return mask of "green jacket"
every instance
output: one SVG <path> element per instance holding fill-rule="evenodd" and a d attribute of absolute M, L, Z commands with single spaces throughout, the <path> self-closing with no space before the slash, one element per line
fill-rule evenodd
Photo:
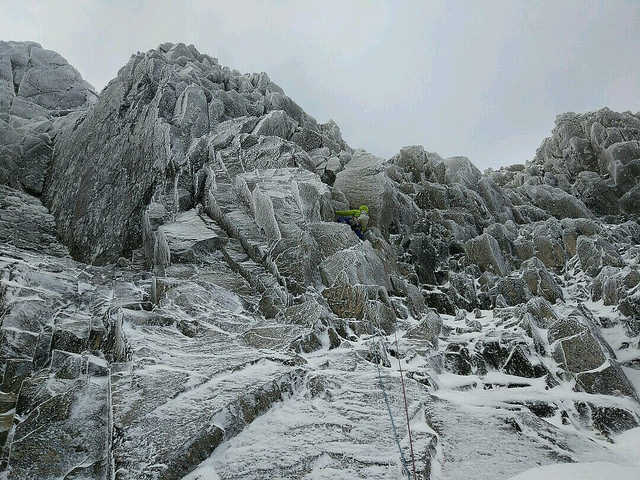
<path fill-rule="evenodd" d="M 361 231 L 364 232 L 366 231 L 369 219 L 367 212 L 359 209 L 352 209 L 354 210 L 335 211 L 335 215 L 338 217 L 352 217 L 359 218 L 363 214 L 362 222 L 358 222 Z"/>
<path fill-rule="evenodd" d="M 335 211 L 335 215 L 338 216 L 348 216 L 359 217 L 361 210 L 357 209 L 352 209 L 354 210 Z"/>

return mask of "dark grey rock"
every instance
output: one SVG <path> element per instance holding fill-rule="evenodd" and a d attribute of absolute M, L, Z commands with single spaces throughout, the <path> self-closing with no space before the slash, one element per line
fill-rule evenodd
<path fill-rule="evenodd" d="M 593 218 L 593 214 L 581 200 L 566 192 L 558 188 L 546 185 L 536 186 L 526 185 L 522 188 L 525 193 L 536 206 L 549 213 L 559 219 L 568 218 Z"/>
<path fill-rule="evenodd" d="M 469 351 L 465 346 L 461 344 L 452 343 L 448 345 L 444 354 L 445 360 L 445 368 L 449 371 L 458 375 L 470 375 L 472 372 L 472 363 Z"/>
<path fill-rule="evenodd" d="M 456 308 L 454 304 L 446 293 L 441 291 L 437 291 L 425 290 L 423 294 L 425 301 L 426 306 L 437 311 L 435 312 L 451 315 L 455 315 L 456 311 Z"/>
<path fill-rule="evenodd" d="M 536 225 L 534 229 L 533 238 L 535 256 L 540 259 L 545 266 L 556 273 L 560 273 L 564 271 L 567 260 L 567 255 L 563 245 L 561 224 L 556 219 L 551 219 L 543 223 Z"/>
<path fill-rule="evenodd" d="M 489 271 L 497 275 L 502 276 L 508 274 L 511 270 L 508 264 L 505 260 L 500 249 L 498 242 L 488 233 L 485 233 L 480 236 L 468 242 L 465 248 L 469 262 L 477 264 L 481 269 Z"/>
<path fill-rule="evenodd" d="M 419 325 L 408 330 L 405 335 L 406 338 L 413 339 L 423 342 L 425 342 L 433 348 L 437 348 L 438 342 L 438 338 L 442 330 L 443 321 L 439 314 L 434 311 L 429 311 L 420 321 Z"/>
<path fill-rule="evenodd" d="M 556 341 L 580 334 L 582 332 L 586 329 L 586 325 L 574 317 L 570 316 L 568 317 L 558 318 L 548 326 L 548 338 L 550 345 Z"/>
<path fill-rule="evenodd" d="M 505 345 L 503 343 L 500 338 L 493 337 L 495 338 L 486 338 L 476 344 L 476 348 L 479 352 L 483 360 L 489 368 L 499 371 L 508 359 L 510 354 L 510 349 Z"/>
<path fill-rule="evenodd" d="M 558 316 L 553 307 L 548 301 L 540 297 L 535 297 L 529 300 L 525 306 L 526 312 L 530 314 L 536 326 L 547 330 L 551 324 L 558 320 Z M 554 334 L 555 338 L 558 334 Z"/>
<path fill-rule="evenodd" d="M 366 288 L 361 285 L 351 285 L 344 283 L 324 289 L 322 295 L 327 301 L 330 307 L 335 314 L 342 318 L 354 318 L 358 320 L 363 318 L 367 296 Z"/>
<path fill-rule="evenodd" d="M 640 420 L 637 414 L 629 410 L 622 408 L 603 406 L 588 404 L 588 410 L 591 422 L 595 429 L 601 432 L 607 436 L 617 435 L 627 430 L 640 426 Z"/>
<path fill-rule="evenodd" d="M 640 215 L 640 184 L 630 188 L 619 200 L 621 209 L 627 213 L 635 215 Z"/>
<path fill-rule="evenodd" d="M 626 200 L 624 205 L 621 197 L 617 194 L 615 183 L 612 179 L 605 179 L 597 173 L 593 171 L 583 171 L 578 174 L 575 184 L 575 188 L 578 194 L 587 207 L 593 212 L 598 215 L 614 215 L 619 214 L 621 206 L 630 213 L 633 213 L 627 209 Z"/>
<path fill-rule="evenodd" d="M 576 375 L 576 381 L 579 386 L 588 393 L 629 397 L 638 401 L 638 394 L 633 385 L 625 375 L 617 363 L 610 361 L 610 363 L 597 371 L 585 371 Z"/>
<path fill-rule="evenodd" d="M 584 330 L 576 335 L 559 340 L 555 346 L 553 352 L 554 358 L 562 368 L 572 373 L 576 373 L 585 372 L 599 367 L 605 362 L 606 358 L 599 343 L 596 339 L 588 330 Z"/>
<path fill-rule="evenodd" d="M 505 304 L 505 306 L 513 306 L 525 303 L 532 298 L 532 294 L 526 281 L 520 277 L 505 277 L 497 280 L 496 285 L 490 292 L 491 296 L 497 299 L 494 302 L 496 307 L 499 307 L 497 297 L 500 297 Z"/>
<path fill-rule="evenodd" d="M 32 389 L 36 387 L 41 397 L 28 400 L 22 398 L 34 390 L 25 388 L 19 395 L 18 406 L 31 402 L 34 408 L 25 409 L 21 407 L 24 417 L 16 426 L 12 439 L 8 479 L 34 479 L 55 478 L 73 473 L 81 478 L 106 478 L 109 469 L 108 450 L 108 415 L 107 384 L 103 382 L 70 379 L 62 381 L 54 380 L 45 376 L 33 381 Z M 51 442 L 52 437 L 56 439 L 55 443 Z"/>
<path fill-rule="evenodd" d="M 517 346 L 513 348 L 509 357 L 502 367 L 502 372 L 512 375 L 528 378 L 537 378 L 545 376 L 549 373 L 545 366 L 541 363 L 536 362 L 532 362 L 530 353 L 529 355 L 522 346 Z"/>
<path fill-rule="evenodd" d="M 557 279 L 548 271 L 543 263 L 539 259 L 535 257 L 523 263 L 522 268 L 522 277 L 532 294 L 536 296 L 542 297 L 552 303 L 554 303 L 558 300 L 564 300 L 564 296 Z"/>
<path fill-rule="evenodd" d="M 564 246 L 568 257 L 573 257 L 576 253 L 577 241 L 578 237 L 582 235 L 590 237 L 601 232 L 601 228 L 593 220 L 581 219 L 564 219 L 561 221 L 562 229 L 562 235 Z"/>
<path fill-rule="evenodd" d="M 592 277 L 596 277 L 599 274 L 603 267 L 608 265 L 616 267 L 620 267 L 624 266 L 624 262 L 617 251 L 610 243 L 600 236 L 598 235 L 591 237 L 581 236 L 577 238 L 576 251 L 580 261 L 580 265 L 583 271 Z"/>
<path fill-rule="evenodd" d="M 14 247 L 62 257 L 69 256 L 67 248 L 59 243 L 56 237 L 56 230 L 54 218 L 41 203 L 38 199 L 22 192 L 0 185 L 0 234 L 0 243 Z"/>

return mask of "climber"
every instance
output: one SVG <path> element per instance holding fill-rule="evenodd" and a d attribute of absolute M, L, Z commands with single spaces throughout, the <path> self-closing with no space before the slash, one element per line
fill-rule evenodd
<path fill-rule="evenodd" d="M 352 210 L 336 211 L 337 222 L 348 224 L 360 239 L 364 241 L 364 233 L 367 227 L 369 219 L 368 213 L 369 209 L 366 205 L 362 205 L 357 209 Z"/>

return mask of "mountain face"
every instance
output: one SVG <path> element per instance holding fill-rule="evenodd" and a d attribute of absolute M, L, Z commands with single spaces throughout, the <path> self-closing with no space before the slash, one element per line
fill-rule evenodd
<path fill-rule="evenodd" d="M 482 173 L 465 157 L 443 158 L 418 146 L 406 147 L 389 160 L 346 145 L 335 122 L 319 124 L 264 74 L 242 74 L 183 44 L 168 44 L 131 58 L 99 96 L 62 57 L 33 43 L 0 42 L 0 443 L 1 479 L 76 478 L 157 479 L 341 478 L 506 479 L 540 465 L 569 462 L 601 462 L 631 476 L 640 465 L 621 445 L 638 437 L 640 373 L 640 115 L 604 110 L 585 114 L 563 113 L 531 162 Z M 368 205 L 370 221 L 364 242 L 335 218 L 334 211 Z"/>

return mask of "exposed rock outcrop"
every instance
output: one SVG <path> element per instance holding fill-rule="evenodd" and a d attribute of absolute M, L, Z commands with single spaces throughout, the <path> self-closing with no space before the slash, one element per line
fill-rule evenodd
<path fill-rule="evenodd" d="M 608 111 L 562 115 L 532 161 L 482 174 L 467 157 L 443 158 L 418 146 L 406 147 L 389 160 L 347 146 L 334 122 L 319 124 L 264 74 L 242 74 L 181 43 L 134 55 L 99 96 L 60 56 L 31 43 L 0 42 L 0 357 L 0 464 L 7 479 L 82 478 L 153 479 L 192 478 L 393 478 L 416 472 L 421 479 L 438 470 L 444 477 L 507 478 L 535 465 L 566 461 L 620 461 L 618 454 L 592 437 L 609 438 L 640 425 L 637 371 L 640 361 L 640 229 L 638 221 L 640 122 L 638 115 Z M 347 225 L 336 223 L 334 211 L 368 205 L 371 220 L 362 242 Z M 492 443 L 478 456 L 478 442 Z"/>
<path fill-rule="evenodd" d="M 74 110 L 83 110 L 96 102 L 98 96 L 91 85 L 83 80 L 79 72 L 57 53 L 43 48 L 35 42 L 0 42 L 0 159 L 0 183 L 37 195 L 41 194 L 47 168 L 52 156 L 54 140 L 59 129 L 74 117 Z"/>

